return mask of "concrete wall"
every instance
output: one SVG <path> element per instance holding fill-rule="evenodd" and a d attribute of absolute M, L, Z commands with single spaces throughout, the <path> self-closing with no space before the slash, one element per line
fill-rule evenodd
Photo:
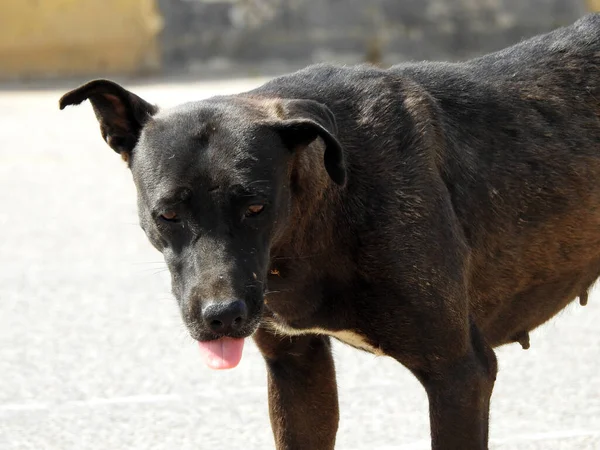
<path fill-rule="evenodd" d="M 527 37 L 572 22 L 585 13 L 597 0 L 450 0 L 240 0 L 236 1 L 200 0 L 158 0 L 166 22 L 162 37 L 164 61 L 169 65 L 183 66 L 193 64 L 217 65 L 227 60 L 250 63 L 287 60 L 306 63 L 320 61 L 354 62 L 368 60 L 385 64 L 412 59 L 460 59 L 501 48 Z"/>

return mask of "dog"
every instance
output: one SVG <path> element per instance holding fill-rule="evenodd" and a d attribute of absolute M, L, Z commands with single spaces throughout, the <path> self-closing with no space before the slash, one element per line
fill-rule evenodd
<path fill-rule="evenodd" d="M 137 189 L 140 222 L 151 243 L 164 255 L 183 320 L 212 369 L 235 368 L 241 357 L 245 338 L 253 337 L 267 365 L 270 416 L 277 449 L 334 449 L 339 413 L 330 337 L 365 351 L 394 358 L 416 376 L 428 394 L 432 449 L 487 449 L 489 402 L 498 369 L 493 347 L 516 342 L 529 347 L 529 332 L 550 319 L 577 297 L 585 305 L 588 291 L 600 272 L 600 15 L 588 15 L 571 25 L 522 42 L 504 50 L 461 63 L 408 63 L 384 69 L 367 66 L 343 67 L 320 64 L 272 80 L 258 88 L 242 94 L 216 97 L 162 110 L 110 80 L 94 80 L 62 96 L 60 108 L 90 100 L 104 139 L 127 162 Z"/>

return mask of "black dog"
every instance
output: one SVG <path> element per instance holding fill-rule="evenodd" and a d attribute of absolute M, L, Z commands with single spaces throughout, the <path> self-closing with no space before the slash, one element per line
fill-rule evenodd
<path fill-rule="evenodd" d="M 322 64 L 276 79 L 248 93 L 189 103 L 162 111 L 111 81 L 95 80 L 63 96 L 60 107 L 91 100 L 105 141 L 127 161 L 137 186 L 140 222 L 153 245 L 163 253 L 171 273 L 173 291 L 191 335 L 200 342 L 209 364 L 215 368 L 234 367 L 241 357 L 243 338 L 253 336 L 268 366 L 270 416 L 278 449 L 333 449 L 339 420 L 334 367 L 328 335 L 364 350 L 393 357 L 416 375 L 428 393 L 433 449 L 487 449 L 489 400 L 498 368 L 492 347 L 516 341 L 528 347 L 528 332 L 551 318 L 577 296 L 584 305 L 589 287 L 600 274 L 600 15 L 589 15 L 571 26 L 524 42 L 509 49 L 463 63 L 416 63 L 384 70 L 368 67 L 341 68 Z"/>

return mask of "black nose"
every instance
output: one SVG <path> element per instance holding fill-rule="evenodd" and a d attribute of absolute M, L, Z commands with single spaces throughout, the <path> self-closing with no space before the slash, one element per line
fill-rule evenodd
<path fill-rule="evenodd" d="M 237 330 L 241 328 L 247 318 L 247 310 L 245 302 L 238 300 L 233 301 L 213 303 L 206 306 L 202 311 L 203 319 L 206 324 L 213 332 L 221 334 L 226 334 Z"/>

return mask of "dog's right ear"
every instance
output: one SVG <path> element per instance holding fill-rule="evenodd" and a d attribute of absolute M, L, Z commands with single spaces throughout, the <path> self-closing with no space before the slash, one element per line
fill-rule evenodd
<path fill-rule="evenodd" d="M 158 111 L 157 107 L 149 103 L 112 81 L 99 79 L 87 83 L 65 94 L 58 102 L 61 110 L 70 105 L 76 105 L 86 100 L 90 100 L 99 123 L 102 136 L 109 146 L 123 157 L 127 161 L 131 152 L 135 146 L 145 123 Z"/>

